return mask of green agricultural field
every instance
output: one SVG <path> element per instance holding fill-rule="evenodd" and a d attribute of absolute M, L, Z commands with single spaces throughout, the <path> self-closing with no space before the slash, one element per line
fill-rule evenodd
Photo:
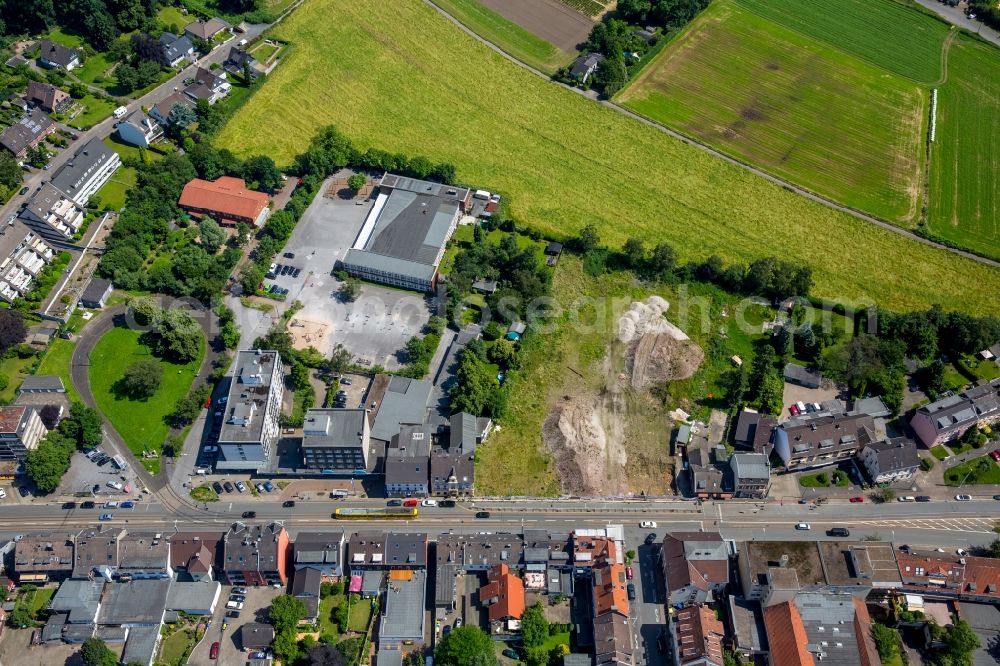
<path fill-rule="evenodd" d="M 551 73 L 568 63 L 574 54 L 566 53 L 481 4 L 478 0 L 432 0 L 439 6 L 483 38 L 498 46 L 519 60 L 543 71 Z"/>
<path fill-rule="evenodd" d="M 1000 258 L 1000 108 L 1000 49 L 962 35 L 951 47 L 948 59 L 948 81 L 939 90 L 935 141 L 931 150 L 928 225 L 933 234 Z"/>
<path fill-rule="evenodd" d="M 322 125 L 334 123 L 358 144 L 455 163 L 460 180 L 508 195 L 514 217 L 546 234 L 562 238 L 591 222 L 599 227 L 604 241 L 618 247 L 630 236 L 674 244 L 681 259 L 702 259 L 714 253 L 728 260 L 746 261 L 769 253 L 812 265 L 817 295 L 842 300 L 876 300 L 894 310 L 940 303 L 978 313 L 992 310 L 983 294 L 1000 292 L 1000 272 L 919 244 L 805 199 L 616 112 L 530 74 L 474 40 L 420 0 L 360 5 L 343 0 L 309 0 L 275 29 L 275 37 L 295 45 L 286 60 L 236 114 L 219 135 L 218 144 L 242 155 L 262 153 L 288 165 Z"/>
<path fill-rule="evenodd" d="M 924 133 L 927 93 L 915 84 L 749 12 L 726 0 L 716 0 L 687 31 L 673 41 L 617 99 L 625 106 L 818 193 L 848 205 L 911 227 L 916 223 L 921 207 Z"/>
<path fill-rule="evenodd" d="M 89 370 L 92 391 L 98 407 L 111 422 L 135 454 L 140 455 L 145 450 L 160 450 L 170 430 L 164 419 L 174 408 L 176 401 L 187 394 L 198 371 L 205 348 L 203 343 L 198 359 L 190 363 L 181 365 L 159 361 L 163 367 L 162 385 L 150 400 L 140 401 L 116 396 L 113 385 L 122 378 L 126 369 L 136 361 L 152 359 L 149 349 L 140 342 L 140 332 L 125 327 L 117 327 L 112 329 L 99 340 L 91 353 Z"/>
<path fill-rule="evenodd" d="M 942 65 L 942 46 L 949 30 L 945 22 L 899 0 L 790 0 L 734 0 L 739 6 L 809 37 L 834 46 L 895 73 L 921 83 L 931 85 L 940 79 Z"/>

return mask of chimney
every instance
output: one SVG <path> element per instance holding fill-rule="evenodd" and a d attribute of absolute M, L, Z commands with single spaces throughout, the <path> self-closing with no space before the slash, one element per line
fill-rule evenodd
<path fill-rule="evenodd" d="M 786 554 L 784 554 L 779 558 L 778 565 L 781 568 L 787 568 L 789 560 L 789 556 Z"/>

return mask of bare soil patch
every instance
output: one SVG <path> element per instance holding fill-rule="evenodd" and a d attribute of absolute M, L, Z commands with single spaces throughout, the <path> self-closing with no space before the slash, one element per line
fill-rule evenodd
<path fill-rule="evenodd" d="M 478 0 L 485 6 L 567 53 L 577 50 L 577 45 L 585 41 L 594 25 L 591 19 L 556 0 Z"/>

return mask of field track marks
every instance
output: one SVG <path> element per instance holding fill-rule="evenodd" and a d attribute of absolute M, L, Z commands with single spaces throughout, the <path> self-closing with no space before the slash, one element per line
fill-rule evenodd
<path fill-rule="evenodd" d="M 957 27 L 952 26 L 942 46 L 941 55 L 941 76 L 938 81 L 934 82 L 930 87 L 939 87 L 945 84 L 948 78 L 948 58 L 950 51 L 952 45 L 959 32 Z"/>
<path fill-rule="evenodd" d="M 465 33 L 506 59 L 541 78 L 553 84 L 592 100 L 685 143 L 746 170 L 803 197 L 877 226 L 885 230 L 905 237 L 915 242 L 957 255 L 995 269 L 1000 269 L 1000 262 L 974 253 L 956 248 L 924 238 L 908 230 L 855 209 L 843 205 L 778 177 L 747 163 L 734 158 L 694 139 L 664 126 L 616 104 L 612 101 L 599 100 L 594 92 L 581 90 L 577 88 L 553 81 L 550 76 L 521 61 L 505 51 L 495 44 L 477 34 L 431 0 L 422 0 L 425 4 L 443 16 Z"/>

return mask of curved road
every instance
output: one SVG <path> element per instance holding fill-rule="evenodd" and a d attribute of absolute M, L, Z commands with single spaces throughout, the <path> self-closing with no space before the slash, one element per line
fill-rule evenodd
<path fill-rule="evenodd" d="M 1000 268 L 1000 262 L 924 238 L 910 231 L 855 209 L 845 206 L 802 187 L 771 174 L 753 165 L 738 159 L 678 132 L 607 100 L 598 100 L 592 91 L 587 91 L 555 81 L 547 74 L 521 61 L 498 46 L 476 33 L 431 0 L 424 0 L 425 3 L 440 13 L 467 34 L 513 63 L 549 82 L 594 101 L 608 108 L 734 165 L 750 172 L 803 197 L 919 243 L 995 268 Z"/>

